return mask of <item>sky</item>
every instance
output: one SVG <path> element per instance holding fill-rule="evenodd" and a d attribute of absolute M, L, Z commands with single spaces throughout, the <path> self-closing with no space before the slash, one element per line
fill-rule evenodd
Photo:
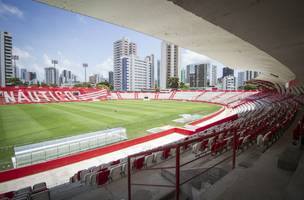
<path fill-rule="evenodd" d="M 81 63 L 88 63 L 87 74 L 102 74 L 106 79 L 109 71 L 113 70 L 113 42 L 126 36 L 131 41 L 137 43 L 138 53 L 139 57 L 142 58 L 153 53 L 157 59 L 160 59 L 161 44 L 161 40 L 148 36 L 144 34 L 88 17 L 77 14 L 29 0 L 0 0 L 0 31 L 5 31 L 10 32 L 13 38 L 13 54 L 18 55 L 19 59 L 16 64 L 20 68 L 25 68 L 29 71 L 37 72 L 38 80 L 44 81 L 44 68 L 52 66 L 51 61 L 53 59 L 58 60 L 59 65 L 55 66 L 61 70 L 66 69 L 70 70 L 77 76 L 80 81 L 84 81 L 84 70 Z M 183 68 L 188 64 L 204 62 L 213 62 L 222 65 L 204 56 L 182 48 L 181 55 L 181 68 Z M 218 70 L 220 75 L 222 70 Z"/>

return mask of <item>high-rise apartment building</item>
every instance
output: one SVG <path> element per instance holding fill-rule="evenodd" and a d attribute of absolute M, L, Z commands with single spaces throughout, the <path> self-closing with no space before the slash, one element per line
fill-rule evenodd
<path fill-rule="evenodd" d="M 236 86 L 236 80 L 234 76 L 230 75 L 223 77 L 223 89 L 226 90 L 235 90 Z"/>
<path fill-rule="evenodd" d="M 105 79 L 99 74 L 94 74 L 90 76 L 89 77 L 89 82 L 93 84 L 97 84 L 104 81 Z"/>
<path fill-rule="evenodd" d="M 7 32 L 0 32 L 0 86 L 2 86 L 2 87 L 7 85 L 9 79 L 14 77 L 14 71 L 12 63 L 12 36 Z"/>
<path fill-rule="evenodd" d="M 13 67 L 14 71 L 14 76 L 15 78 L 19 78 L 20 80 L 20 71 L 19 67 L 15 66 Z"/>
<path fill-rule="evenodd" d="M 109 71 L 108 78 L 108 80 L 109 84 L 113 86 L 114 82 L 113 77 L 113 71 Z"/>
<path fill-rule="evenodd" d="M 136 43 L 132 42 L 130 42 L 129 45 L 129 55 L 137 55 L 137 47 Z"/>
<path fill-rule="evenodd" d="M 209 86 L 216 86 L 217 84 L 217 66 L 215 65 L 211 65 L 210 68 L 211 68 L 210 71 L 210 82 Z"/>
<path fill-rule="evenodd" d="M 247 70 L 248 71 L 243 71 L 238 73 L 237 86 L 237 87 L 244 86 L 246 81 L 248 81 L 257 77 L 259 73 L 255 71 L 251 71 Z"/>
<path fill-rule="evenodd" d="M 154 72 L 154 66 L 155 68 L 154 63 L 155 63 L 154 58 L 154 54 L 150 54 L 152 55 L 146 57 L 147 62 L 150 63 L 151 66 L 150 71 L 150 76 L 152 76 L 147 78 L 151 78 L 151 87 L 150 87 L 151 89 L 155 88 L 155 80 L 154 75 L 155 77 Z"/>
<path fill-rule="evenodd" d="M 37 76 L 36 72 L 27 72 L 27 77 L 26 77 L 28 81 L 26 81 L 30 84 L 36 84 L 37 82 Z"/>
<path fill-rule="evenodd" d="M 21 68 L 20 73 L 20 79 L 25 82 L 26 80 L 26 76 L 28 75 L 26 75 L 27 73 L 27 69 L 23 68 Z"/>
<path fill-rule="evenodd" d="M 63 86 L 70 86 L 75 84 L 75 77 L 70 70 L 68 70 L 64 69 L 61 73 L 59 79 L 59 84 Z"/>
<path fill-rule="evenodd" d="M 258 72 L 254 71 L 251 71 L 247 70 L 246 72 L 245 70 L 245 79 L 246 81 L 256 78 L 258 76 Z"/>
<path fill-rule="evenodd" d="M 181 69 L 181 76 L 180 80 L 181 82 L 186 83 L 186 70 L 185 69 Z"/>
<path fill-rule="evenodd" d="M 245 73 L 243 70 L 242 72 L 238 72 L 237 83 L 237 87 L 245 86 L 244 85 L 246 80 L 245 77 Z"/>
<path fill-rule="evenodd" d="M 54 67 L 47 67 L 49 68 L 45 68 L 45 83 L 48 84 L 59 85 L 59 73 L 58 69 L 57 69 Z"/>
<path fill-rule="evenodd" d="M 157 86 L 159 89 L 160 85 L 160 66 L 161 68 L 160 64 L 160 60 L 157 60 Z"/>
<path fill-rule="evenodd" d="M 230 76 L 228 75 L 233 76 L 234 76 L 234 70 L 228 67 L 224 67 L 223 70 L 223 76 L 221 77 Z"/>
<path fill-rule="evenodd" d="M 135 43 L 131 42 L 126 38 L 123 38 L 119 40 L 114 42 L 113 47 L 113 54 L 114 78 L 114 90 L 122 90 L 122 57 L 132 55 L 137 55 L 137 46 Z"/>
<path fill-rule="evenodd" d="M 190 64 L 192 65 L 187 65 L 186 74 L 186 79 L 189 84 L 190 87 L 207 87 L 207 82 L 208 66 L 210 65 L 206 64 Z"/>
<path fill-rule="evenodd" d="M 179 74 L 178 74 L 180 66 L 180 48 L 176 45 L 168 43 L 163 41 L 161 47 L 161 61 L 160 80 L 160 88 L 163 89 L 168 88 L 168 79 L 172 77 L 179 78 Z"/>
<path fill-rule="evenodd" d="M 128 55 L 130 56 L 126 56 L 122 57 L 122 90 L 127 91 L 140 91 L 144 89 L 151 89 L 152 87 L 152 78 L 151 74 L 152 70 L 152 60 L 151 56 L 148 56 L 143 60 L 134 55 Z"/>

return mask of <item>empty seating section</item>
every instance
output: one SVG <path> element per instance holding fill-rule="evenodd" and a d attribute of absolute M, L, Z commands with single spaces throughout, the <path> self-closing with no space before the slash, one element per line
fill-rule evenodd
<path fill-rule="evenodd" d="M 139 93 L 138 94 L 138 99 L 143 99 L 147 97 L 149 99 L 155 99 L 155 93 L 147 92 L 141 92 Z"/>
<path fill-rule="evenodd" d="M 251 95 L 258 93 L 254 91 L 225 91 L 221 90 L 211 91 L 207 90 L 203 91 L 199 90 L 195 91 L 176 91 L 174 90 L 170 92 L 121 92 L 117 91 L 108 93 L 105 89 L 87 88 L 70 88 L 48 87 L 5 87 L 0 89 L 0 104 L 11 104 L 42 103 L 62 102 L 81 101 L 91 101 L 109 99 L 117 100 L 130 99 L 148 99 L 171 100 L 191 100 L 211 102 L 218 103 L 226 105 L 229 104 L 233 104 L 233 106 L 239 105 L 245 99 Z"/>
<path fill-rule="evenodd" d="M 111 92 L 109 98 L 115 100 L 119 99 L 117 95 L 117 93 L 113 92 Z"/>
<path fill-rule="evenodd" d="M 120 95 L 122 99 L 135 99 L 135 93 L 133 92 L 120 92 Z"/>
<path fill-rule="evenodd" d="M 176 92 L 175 96 L 174 97 L 175 100 L 194 100 L 195 97 L 201 93 L 202 92 L 196 91 L 192 92 L 184 91 L 182 92 Z"/>
<path fill-rule="evenodd" d="M 197 99 L 197 100 L 204 101 L 211 101 L 211 100 L 219 95 L 220 95 L 225 92 L 218 92 L 208 91 L 206 92 Z"/>
<path fill-rule="evenodd" d="M 211 134 L 217 134 L 214 136 L 199 142 L 195 142 L 188 145 L 182 146 L 181 150 L 182 154 L 190 149 L 194 156 L 199 153 L 210 153 L 211 156 L 215 156 L 232 149 L 234 133 L 236 136 L 236 150 L 243 151 L 253 144 L 260 145 L 262 152 L 280 137 L 284 129 L 292 119 L 297 110 L 297 103 L 291 99 L 274 95 L 270 97 L 267 97 L 253 101 L 246 102 L 235 109 L 235 111 L 240 116 L 237 120 L 228 122 L 215 126 L 203 131 L 165 146 L 160 150 L 141 156 L 131 158 L 131 168 L 133 172 L 164 162 L 169 159 L 175 156 L 175 148 L 169 147 L 175 144 L 186 140 L 198 138 Z M 127 158 L 125 158 L 114 162 L 103 164 L 99 166 L 79 171 L 74 176 L 70 178 L 70 182 L 78 182 L 84 185 L 93 186 L 97 187 L 111 182 L 126 176 L 127 172 Z"/>
<path fill-rule="evenodd" d="M 47 184 L 43 182 L 41 183 L 35 184 L 32 188 L 31 186 L 20 189 L 16 191 L 13 191 L 2 194 L 0 194 L 0 200 L 10 200 L 8 199 L 17 200 L 49 200 L 50 198 L 50 194 L 49 190 L 46 185 Z"/>
<path fill-rule="evenodd" d="M 171 94 L 171 92 L 168 92 L 164 93 L 160 92 L 158 96 L 158 99 L 164 100 L 168 100 L 170 98 Z"/>

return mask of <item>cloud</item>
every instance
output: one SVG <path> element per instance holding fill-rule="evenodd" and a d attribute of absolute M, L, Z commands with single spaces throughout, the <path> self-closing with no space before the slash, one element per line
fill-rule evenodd
<path fill-rule="evenodd" d="M 221 70 L 219 69 L 225 66 L 221 63 L 217 61 L 212 59 L 207 56 L 196 53 L 186 49 L 183 49 L 181 53 L 181 64 L 182 68 L 185 68 L 187 65 L 191 64 L 208 63 L 213 64 L 219 67 L 218 70 L 218 72 Z"/>
<path fill-rule="evenodd" d="M 108 73 L 109 71 L 113 71 L 113 59 L 114 58 L 110 57 L 108 58 L 101 63 L 96 65 L 95 68 L 103 77 L 108 77 Z"/>
<path fill-rule="evenodd" d="M 28 59 L 32 57 L 28 51 L 22 49 L 17 47 L 13 47 L 13 55 L 15 55 L 19 56 L 19 59 Z"/>
<path fill-rule="evenodd" d="M 43 63 L 46 67 L 50 67 L 52 64 L 50 57 L 46 54 L 44 52 L 42 59 L 43 57 Z"/>
<path fill-rule="evenodd" d="M 0 2 L 0 16 L 7 16 L 11 15 L 15 16 L 19 18 L 23 18 L 24 16 L 23 12 L 18 8 L 12 5 L 6 4 L 1 1 Z"/>
<path fill-rule="evenodd" d="M 181 63 L 183 68 L 187 66 L 186 65 L 192 64 L 203 63 L 207 63 L 212 61 L 209 57 L 196 53 L 186 49 L 184 49 L 181 54 Z"/>
<path fill-rule="evenodd" d="M 27 49 L 27 47 L 23 48 L 17 47 L 13 47 L 13 55 L 18 55 L 20 60 L 16 61 L 16 65 L 20 68 L 18 69 L 24 68 L 31 72 L 36 72 L 38 80 L 43 80 L 44 76 L 44 72 L 45 62 L 49 62 L 46 60 L 49 60 L 48 56 L 45 54 L 43 57 L 43 62 L 40 61 L 28 51 L 24 49 Z M 49 66 L 48 64 L 47 66 Z"/>

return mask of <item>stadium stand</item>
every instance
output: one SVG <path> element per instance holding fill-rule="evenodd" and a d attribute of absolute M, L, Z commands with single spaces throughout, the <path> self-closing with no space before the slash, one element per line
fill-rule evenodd
<path fill-rule="evenodd" d="M 182 92 L 176 92 L 175 96 L 174 97 L 175 100 L 192 100 L 199 94 L 201 93 L 197 91 L 184 91 Z"/>
<path fill-rule="evenodd" d="M 144 150 L 137 154 L 129 156 L 130 160 L 130 165 L 132 174 L 153 166 L 157 166 L 170 161 L 170 159 L 176 157 L 176 146 L 181 146 L 181 159 L 184 157 L 195 159 L 199 156 L 207 156 L 212 159 L 221 156 L 234 149 L 240 152 L 245 151 L 252 146 L 255 145 L 263 152 L 281 137 L 285 130 L 293 119 L 298 108 L 298 100 L 288 95 L 282 95 L 274 92 L 242 91 L 229 92 L 227 91 L 173 91 L 165 93 L 137 93 L 135 98 L 135 93 L 123 92 L 113 92 L 110 94 L 112 99 L 142 99 L 147 96 L 152 99 L 163 99 L 184 100 L 207 101 L 230 106 L 235 114 L 226 117 L 215 122 L 202 127 L 198 127 L 194 130 L 178 129 L 170 130 L 174 132 L 179 132 L 186 135 L 187 137 L 166 145 L 154 149 Z M 124 157 L 107 163 L 102 163 L 98 166 L 93 166 L 89 168 L 78 171 L 69 179 L 69 183 L 62 186 L 60 190 L 64 192 L 66 190 L 72 191 L 76 188 L 68 185 L 77 185 L 77 189 L 82 188 L 100 187 L 125 178 L 128 174 L 128 157 Z M 17 199 L 14 197 L 24 193 L 18 190 L 5 193 L 0 195 L 0 199 Z M 35 188 L 40 188 L 34 184 L 33 189 L 29 188 L 20 190 L 25 192 L 26 199 L 36 195 Z M 59 186 L 55 189 L 43 187 L 44 196 L 35 199 L 49 199 L 49 193 L 56 192 Z M 94 100 L 97 90 L 76 90 L 81 94 L 88 94 Z M 75 90 L 71 89 L 53 89 L 50 91 L 60 91 L 66 96 L 65 90 L 73 94 Z M 2 95 L 2 104 L 7 103 Z M 19 98 L 17 93 L 13 92 L 15 98 Z M 77 101 L 82 101 L 82 98 L 77 98 Z M 24 87 L 21 91 L 26 94 Z M 12 91 L 19 91 L 15 87 Z M 12 90 L 1 90 L 7 92 Z"/>
<path fill-rule="evenodd" d="M 136 99 L 135 94 L 137 93 L 133 92 L 119 92 L 119 93 L 121 97 L 121 99 Z"/>
<path fill-rule="evenodd" d="M 66 102 L 88 101 L 101 100 L 107 98 L 108 94 L 107 90 L 101 89 L 103 90 L 92 88 L 69 88 L 47 87 L 21 87 L 18 86 L 14 87 L 0 87 L 0 104 L 19 104 L 42 103 Z"/>
<path fill-rule="evenodd" d="M 232 149 L 233 139 L 233 134 L 236 134 L 236 141 L 235 146 L 238 151 L 244 151 L 254 144 L 259 145 L 262 152 L 281 137 L 284 129 L 293 118 L 297 108 L 297 104 L 291 100 L 278 97 L 275 97 L 275 101 L 273 98 L 267 98 L 244 104 L 237 111 L 242 117 L 233 121 L 228 121 L 192 135 L 187 138 L 151 151 L 143 152 L 144 155 L 131 157 L 131 167 L 132 173 L 137 172 L 144 168 L 148 168 L 152 166 L 156 166 L 169 160 L 175 156 L 175 152 L 174 145 L 179 144 L 183 144 L 181 157 L 190 155 L 193 159 L 198 155 L 203 154 L 207 154 L 214 157 L 223 154 Z M 109 184 L 113 181 L 126 177 L 127 171 L 127 158 L 119 160 L 96 167 L 79 171 L 74 176 L 70 178 L 70 183 L 78 183 L 85 186 L 98 187 L 105 184 Z M 190 142 L 184 145 L 185 141 Z M 206 136 L 210 136 L 205 140 Z"/>
<path fill-rule="evenodd" d="M 156 97 L 156 93 L 146 92 L 141 92 L 139 93 L 138 94 L 138 99 L 143 99 L 147 97 L 149 99 L 156 99 L 155 95 Z"/>
<path fill-rule="evenodd" d="M 0 194 L 0 199 L 3 200 L 7 200 L 11 199 L 16 200 L 49 200 L 50 198 L 50 193 L 48 188 L 47 187 L 45 182 L 44 182 L 33 185 L 34 186 L 32 188 L 31 186 L 20 189 L 16 191 L 12 191 L 2 194 Z"/>
<path fill-rule="evenodd" d="M 160 92 L 158 95 L 158 99 L 168 100 L 170 98 L 171 94 L 171 92 Z"/>

